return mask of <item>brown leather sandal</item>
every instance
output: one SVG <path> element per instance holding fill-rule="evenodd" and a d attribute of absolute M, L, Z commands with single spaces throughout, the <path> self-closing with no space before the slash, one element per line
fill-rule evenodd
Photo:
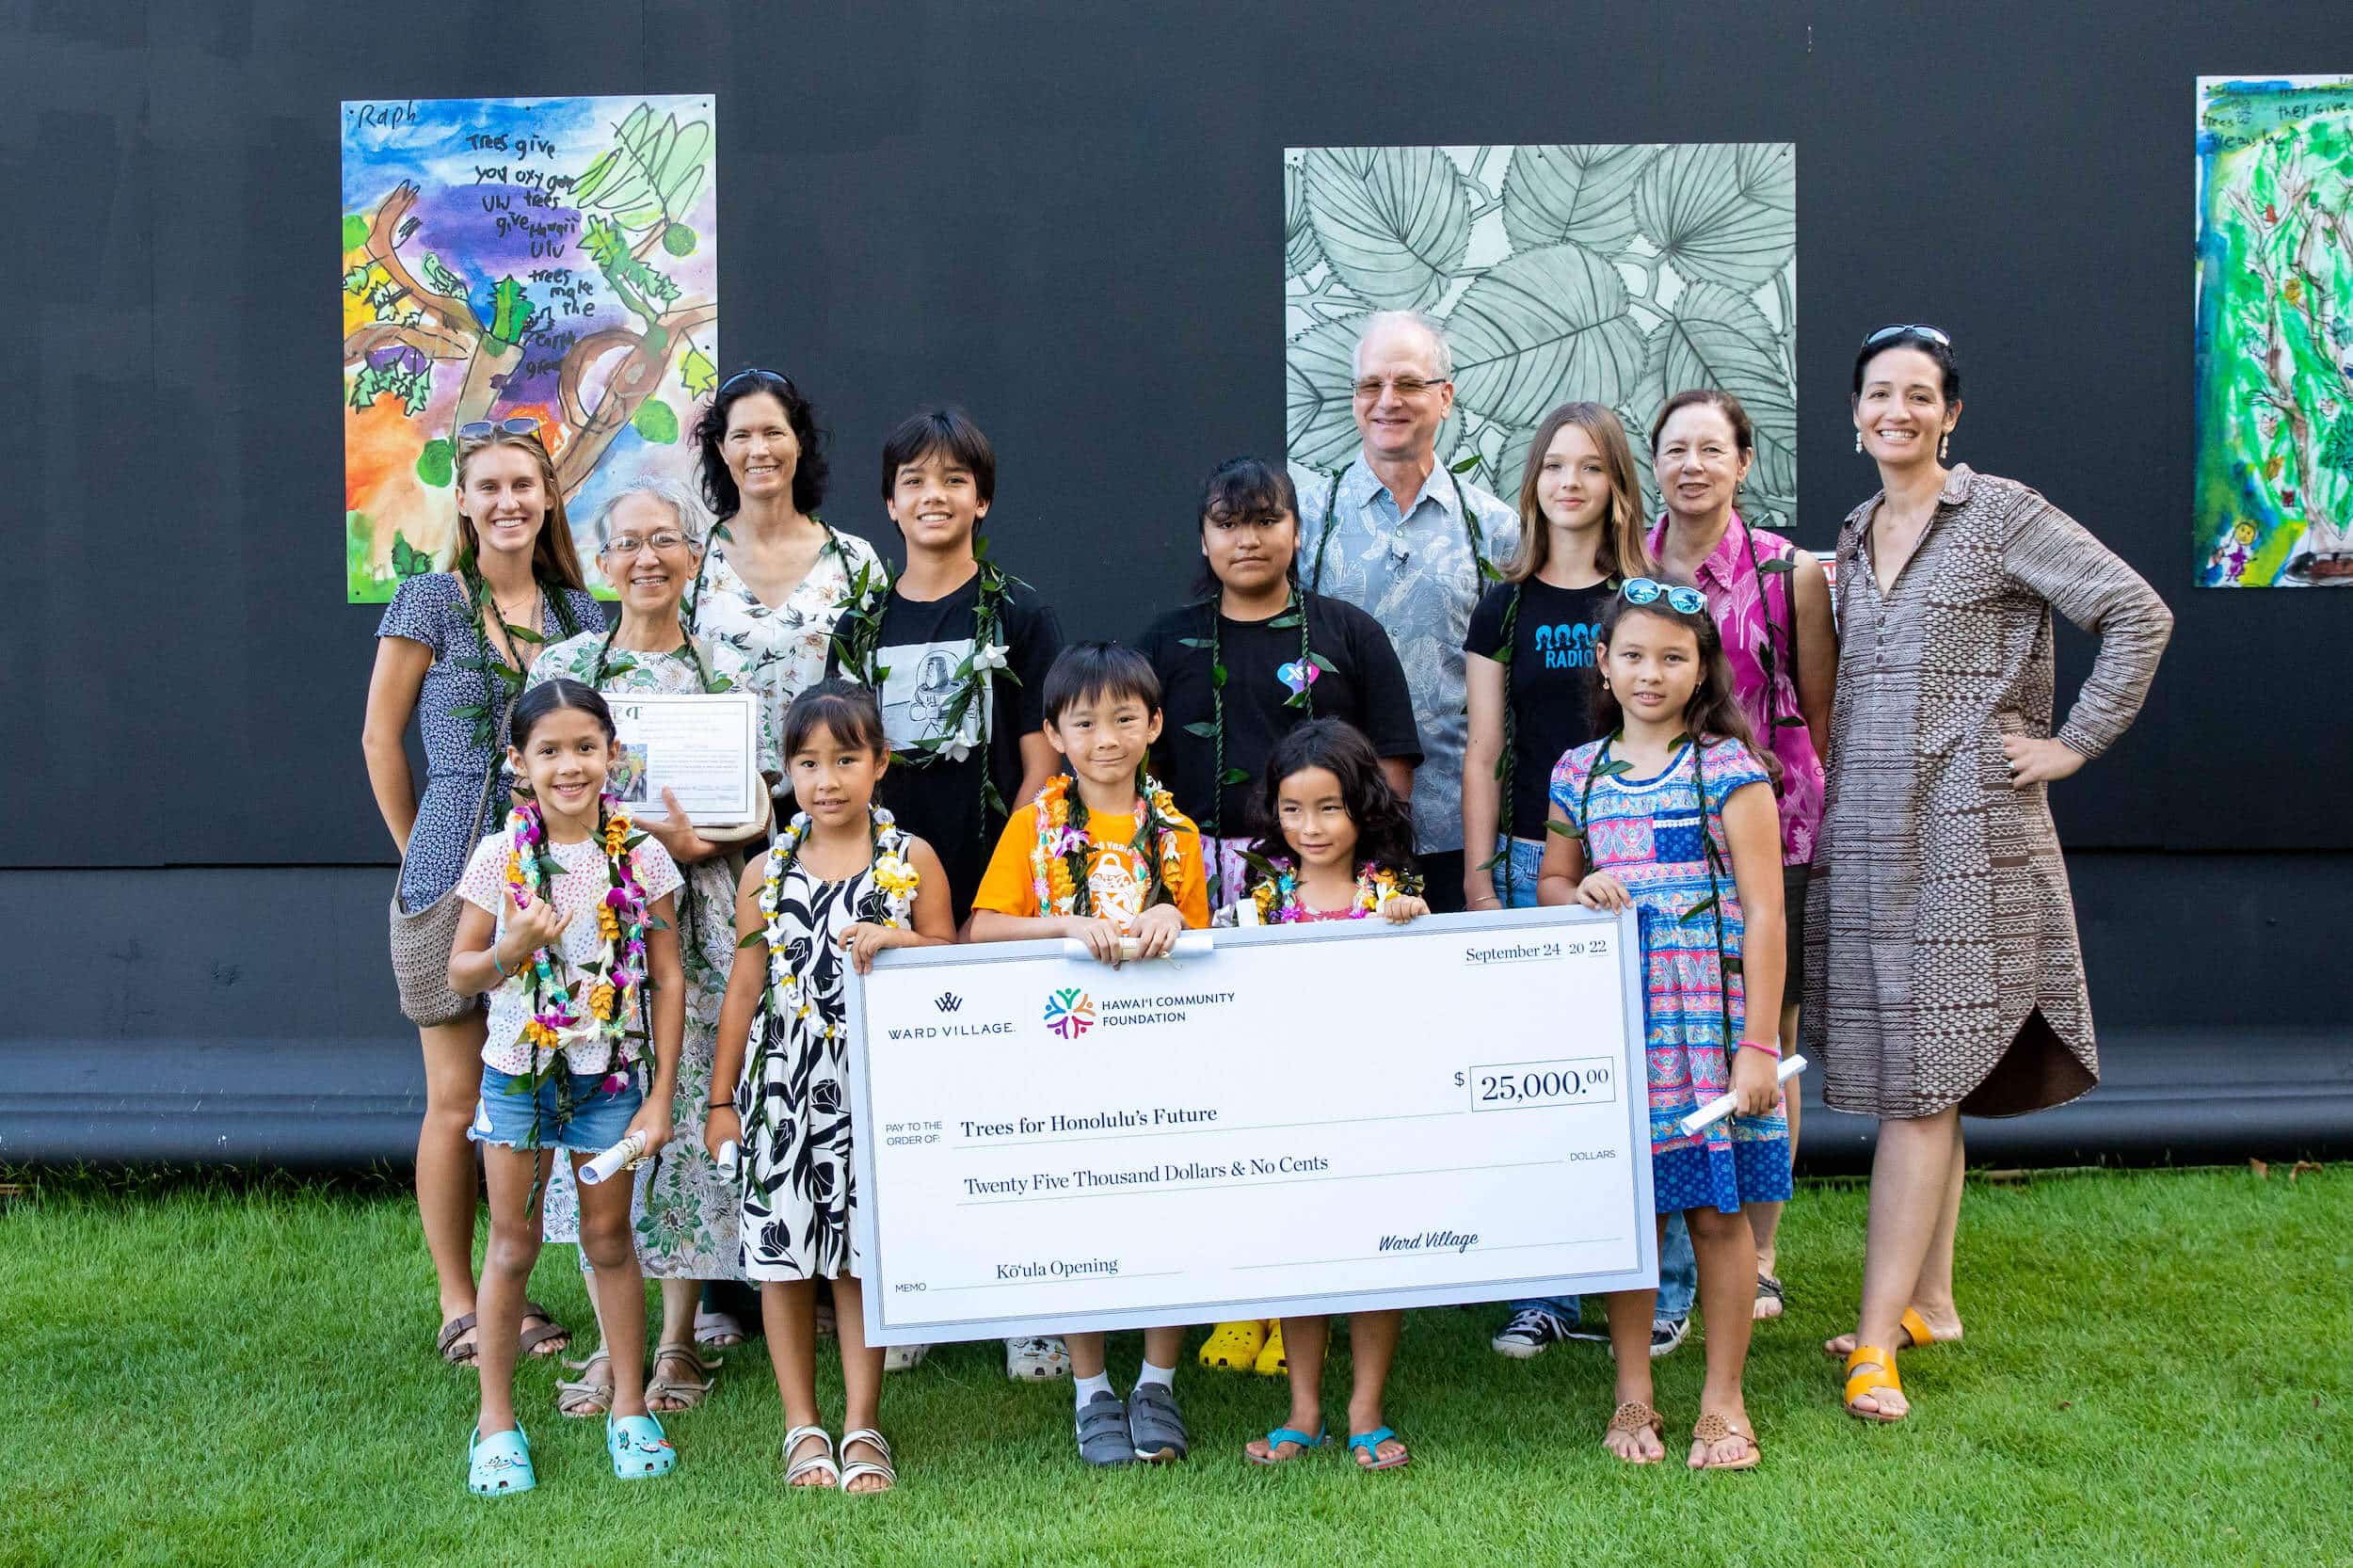
<path fill-rule="evenodd" d="M 436 1344 L 437 1352 L 444 1361 L 452 1365 L 470 1366 L 476 1361 L 477 1348 L 474 1344 L 456 1345 L 456 1341 L 476 1327 L 476 1314 L 468 1313 L 451 1320 L 441 1327 Z"/>
<path fill-rule="evenodd" d="M 662 1372 L 664 1366 L 685 1363 L 703 1374 L 716 1371 L 724 1363 L 718 1358 L 704 1359 L 692 1344 L 670 1344 L 658 1347 L 652 1360 L 654 1375 L 646 1382 L 644 1396 L 649 1410 L 661 1416 L 690 1410 L 701 1404 L 716 1382 L 711 1377 L 674 1378 Z"/>
<path fill-rule="evenodd" d="M 555 1388 L 558 1413 L 565 1417 L 583 1418 L 610 1413 L 615 1393 L 610 1356 L 607 1350 L 600 1348 L 584 1361 L 565 1360 L 564 1366 L 582 1374 L 576 1381 L 559 1380 Z"/>
<path fill-rule="evenodd" d="M 1747 1445 L 1748 1452 L 1739 1460 L 1719 1463 L 1703 1462 L 1689 1467 L 1698 1471 L 1730 1472 L 1753 1468 L 1761 1463 L 1762 1451 L 1753 1433 L 1741 1432 L 1720 1413 L 1707 1412 L 1700 1417 L 1693 1430 L 1693 1443 L 1705 1448 L 1730 1438 L 1738 1438 Z"/>
<path fill-rule="evenodd" d="M 571 1343 L 571 1332 L 556 1321 L 551 1309 L 536 1302 L 525 1300 L 520 1320 L 526 1324 L 535 1316 L 542 1320 L 538 1328 L 522 1327 L 518 1346 L 521 1354 L 543 1358 L 557 1354 Z"/>
<path fill-rule="evenodd" d="M 1622 1432 L 1631 1433 L 1647 1429 L 1655 1434 L 1663 1434 L 1664 1419 L 1655 1408 L 1641 1401 L 1630 1400 L 1618 1404 L 1605 1432 L 1605 1447 L 1609 1434 Z M 1660 1463 L 1664 1452 L 1658 1459 L 1621 1458 L 1622 1463 L 1633 1464 L 1647 1464 Z"/>

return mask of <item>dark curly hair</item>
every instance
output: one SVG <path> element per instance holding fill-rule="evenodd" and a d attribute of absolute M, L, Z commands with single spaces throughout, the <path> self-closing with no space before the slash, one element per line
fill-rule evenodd
<path fill-rule="evenodd" d="M 1342 800 L 1359 834 L 1353 854 L 1356 870 L 1372 863 L 1404 877 L 1417 875 L 1411 811 L 1387 782 L 1370 741 L 1353 726 L 1339 718 L 1322 717 L 1300 724 L 1278 740 L 1263 770 L 1253 816 L 1257 834 L 1249 853 L 1262 860 L 1297 858 L 1280 830 L 1279 797 L 1283 781 L 1303 771 L 1321 768 L 1333 774 L 1340 784 Z"/>
<path fill-rule="evenodd" d="M 741 495 L 721 450 L 732 407 L 747 396 L 762 393 L 775 398 L 783 408 L 799 450 L 792 485 L 792 504 L 803 516 L 813 515 L 823 503 L 829 470 L 824 451 L 827 435 L 817 424 L 813 405 L 786 376 L 771 371 L 747 368 L 721 382 L 710 404 L 694 425 L 701 491 L 714 517 L 723 521 L 740 510 Z"/>

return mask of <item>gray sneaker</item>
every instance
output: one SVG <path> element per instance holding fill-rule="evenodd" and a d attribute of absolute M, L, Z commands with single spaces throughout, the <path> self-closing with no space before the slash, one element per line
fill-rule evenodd
<path fill-rule="evenodd" d="M 1076 1434 L 1080 1458 L 1090 1465 L 1108 1466 L 1135 1464 L 1137 1456 L 1130 1434 L 1126 1406 L 1116 1394 L 1107 1391 L 1096 1394 L 1078 1410 Z"/>
<path fill-rule="evenodd" d="M 1140 1383 L 1132 1390 L 1126 1404 L 1126 1416 L 1136 1459 L 1151 1464 L 1184 1460 L 1188 1453 L 1188 1432 L 1172 1388 L 1163 1384 Z"/>

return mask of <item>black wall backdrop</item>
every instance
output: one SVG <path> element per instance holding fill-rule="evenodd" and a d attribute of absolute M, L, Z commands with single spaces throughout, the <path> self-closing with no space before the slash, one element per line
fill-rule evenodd
<path fill-rule="evenodd" d="M 1125 635 L 1182 594 L 1194 558 L 1193 491 L 1219 458 L 1283 449 L 1280 152 L 1289 145 L 1788 140 L 1798 147 L 1801 542 L 1822 547 L 1874 478 L 1852 450 L 1846 398 L 1853 344 L 1874 324 L 1929 319 L 1954 332 L 1969 375 L 1955 457 L 2036 485 L 2135 564 L 2176 609 L 2179 627 L 2146 712 L 2117 750 L 2054 792 L 2077 876 L 2096 1006 L 2106 1025 L 2341 1027 L 2353 982 L 2298 934 L 2346 928 L 2353 717 L 2343 694 L 2353 593 L 2193 590 L 2189 541 L 2194 77 L 2347 69 L 2339 6 L 2320 0 L 2227 9 L 2180 3 L 1594 7 L 1327 0 L 1181 6 L 413 1 L 398 14 L 280 0 L 14 0 L 0 10 L 0 184 L 13 207 L 1 254 L 0 456 L 20 612 L 7 617 L 0 879 L 21 919 L 3 1041 L 89 1063 L 131 1063 L 167 1042 L 283 1041 L 286 1087 L 333 1041 L 412 1042 L 394 1007 L 381 918 L 394 855 L 370 799 L 357 741 L 377 608 L 343 602 L 336 250 L 341 99 L 693 91 L 717 94 L 723 364 L 786 367 L 817 397 L 835 441 L 830 520 L 895 549 L 873 477 L 881 431 L 919 403 L 962 402 L 999 444 L 998 553 L 1059 604 L 1073 634 Z M 2089 640 L 2062 628 L 2062 704 L 2088 664 Z"/>

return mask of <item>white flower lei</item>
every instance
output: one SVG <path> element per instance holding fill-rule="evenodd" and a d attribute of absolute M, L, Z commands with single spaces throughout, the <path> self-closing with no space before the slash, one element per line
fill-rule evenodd
<path fill-rule="evenodd" d="M 807 1018 L 813 1010 L 801 976 L 790 967 L 786 954 L 787 936 L 781 919 L 781 887 L 784 874 L 809 831 L 810 818 L 802 810 L 777 834 L 769 851 L 760 904 L 763 917 L 768 963 L 768 1004 L 778 1017 Z M 897 827 L 892 813 L 879 806 L 869 806 L 874 846 L 872 867 L 872 888 L 881 895 L 882 924 L 899 931 L 911 928 L 911 907 L 921 879 L 906 855 L 910 836 Z M 833 1035 L 834 1026 L 829 1022 L 823 1027 L 825 1038 Z"/>

